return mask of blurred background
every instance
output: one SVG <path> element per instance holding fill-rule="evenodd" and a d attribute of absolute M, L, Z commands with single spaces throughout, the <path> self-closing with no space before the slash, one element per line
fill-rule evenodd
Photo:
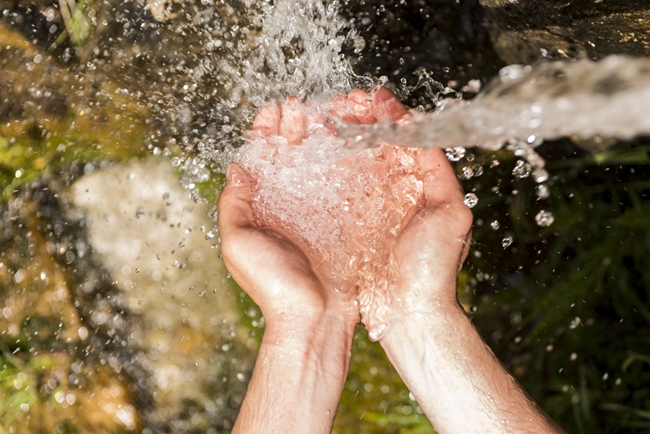
<path fill-rule="evenodd" d="M 247 61 L 241 48 L 263 34 L 262 17 L 272 2 L 208 0 L 0 0 L 0 433 L 229 433 L 243 398 L 265 326 L 259 310 L 228 275 L 220 258 L 215 204 L 224 180 L 223 170 L 255 111 L 240 67 Z M 476 195 L 474 241 L 458 287 L 460 301 L 492 349 L 546 412 L 570 433 L 650 433 L 650 138 L 642 136 L 624 142 L 598 136 L 587 139 L 571 137 L 545 142 L 535 149 L 547 163 L 541 171 L 513 147 L 496 151 L 474 148 L 451 155 L 465 190 Z M 328 21 L 342 47 L 343 61 L 355 71 L 352 86 L 368 87 L 381 75 L 411 108 L 433 112 L 445 98 L 472 99 L 506 65 L 577 59 L 598 60 L 614 54 L 650 57 L 650 6 L 644 0 L 427 0 L 323 2 L 338 11 L 339 23 Z M 335 433 L 432 433 L 432 428 L 377 344 L 369 342 L 363 329 L 356 330 L 352 364 L 334 426 Z"/>

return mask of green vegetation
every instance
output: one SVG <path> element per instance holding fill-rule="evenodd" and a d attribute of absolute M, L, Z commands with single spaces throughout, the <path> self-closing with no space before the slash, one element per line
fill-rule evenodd
<path fill-rule="evenodd" d="M 559 424 L 572 433 L 615 432 L 648 432 L 650 428 L 650 269 L 648 265 L 647 247 L 650 243 L 650 220 L 648 139 L 640 139 L 591 156 L 563 141 L 544 145 L 540 150 L 548 160 L 550 198 L 540 201 L 535 194 L 535 183 L 529 178 L 510 183 L 504 182 L 513 166 L 513 159 L 506 160 L 495 170 L 487 171 L 483 178 L 467 182 L 466 188 L 478 187 L 481 200 L 476 209 L 475 246 L 464 272 L 466 284 L 460 288 L 461 293 L 469 293 L 478 307 L 474 320 L 496 353 L 517 376 L 529 392 Z M 554 212 L 555 222 L 548 228 L 535 227 L 534 216 L 540 208 Z M 506 234 L 513 237 L 514 243 L 505 249 L 499 244 Z M 499 194 L 488 194 L 488 188 L 499 186 Z M 489 224 L 497 220 L 501 227 L 494 231 Z"/>

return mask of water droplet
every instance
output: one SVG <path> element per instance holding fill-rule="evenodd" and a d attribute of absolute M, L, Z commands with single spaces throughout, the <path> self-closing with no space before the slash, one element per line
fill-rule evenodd
<path fill-rule="evenodd" d="M 372 90 L 368 93 L 367 100 L 368 103 L 372 103 L 376 94 L 388 81 L 388 80 L 387 76 L 381 76 L 377 81 L 376 85 L 374 86 Z"/>
<path fill-rule="evenodd" d="M 499 221 L 495 220 L 490 223 L 490 227 L 494 230 L 498 230 L 500 228 L 500 224 Z"/>
<path fill-rule="evenodd" d="M 466 179 L 471 179 L 474 173 L 472 167 L 466 166 L 462 169 L 463 178 Z"/>
<path fill-rule="evenodd" d="M 544 182 L 548 179 L 549 175 L 547 171 L 543 169 L 536 169 L 533 173 L 532 175 L 535 182 L 540 183 Z"/>
<path fill-rule="evenodd" d="M 512 174 L 519 177 L 520 178 L 525 178 L 529 176 L 530 174 L 531 169 L 531 165 L 523 160 L 518 160 L 512 172 Z"/>
<path fill-rule="evenodd" d="M 549 211 L 542 210 L 535 216 L 535 220 L 538 225 L 542 227 L 547 227 L 551 225 L 554 221 L 554 215 Z"/>
<path fill-rule="evenodd" d="M 549 197 L 550 193 L 550 192 L 549 188 L 545 185 L 538 185 L 536 189 L 536 195 L 541 199 L 545 199 Z"/>
<path fill-rule="evenodd" d="M 472 314 L 476 312 L 477 310 L 477 306 L 473 305 L 472 305 L 469 310 L 470 310 L 470 314 L 471 312 Z"/>
<path fill-rule="evenodd" d="M 455 147 L 453 148 L 447 148 L 445 149 L 445 153 L 449 161 L 455 162 L 458 161 L 464 157 L 466 152 L 466 149 L 462 147 Z"/>
<path fill-rule="evenodd" d="M 474 164 L 473 167 L 474 175 L 472 176 L 476 177 L 479 177 L 484 173 L 483 166 L 479 164 Z"/>
<path fill-rule="evenodd" d="M 167 220 L 167 215 L 165 211 L 163 210 L 158 210 L 156 213 L 156 217 L 158 220 L 163 221 L 163 222 Z"/>
<path fill-rule="evenodd" d="M 505 248 L 509 247 L 513 242 L 513 238 L 512 236 L 508 236 L 502 239 L 502 247 Z"/>
<path fill-rule="evenodd" d="M 464 200 L 464 204 L 469 208 L 473 208 L 478 202 L 478 197 L 473 193 L 467 193 L 465 196 Z"/>

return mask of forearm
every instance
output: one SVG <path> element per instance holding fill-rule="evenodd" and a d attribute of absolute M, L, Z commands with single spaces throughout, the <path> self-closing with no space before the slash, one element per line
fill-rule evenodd
<path fill-rule="evenodd" d="M 312 318 L 309 322 L 284 319 L 268 324 L 262 342 L 250 384 L 234 428 L 233 434 L 252 433 L 329 433 L 348 371 L 354 324 L 346 324 L 339 318 L 324 315 L 320 318 Z"/>
<path fill-rule="evenodd" d="M 485 433 L 553 433 L 561 432 L 526 394 L 513 377 L 508 373 L 485 343 L 459 306 L 451 305 L 436 314 L 413 312 L 392 326 L 381 342 L 389 358 L 437 431 L 442 434 L 478 432 Z"/>

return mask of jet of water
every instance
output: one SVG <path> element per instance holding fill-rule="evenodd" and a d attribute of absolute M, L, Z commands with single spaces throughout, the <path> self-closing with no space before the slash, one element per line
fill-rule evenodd
<path fill-rule="evenodd" d="M 626 140 L 639 135 L 650 134 L 650 117 L 646 116 L 650 109 L 650 60 L 616 56 L 611 56 L 598 62 L 588 60 L 547 62 L 531 66 L 513 65 L 502 69 L 499 75 L 473 101 L 449 100 L 434 113 L 416 115 L 409 124 L 400 127 L 387 123 L 379 123 L 372 126 L 341 126 L 340 136 L 364 146 L 372 146 L 387 142 L 409 147 L 467 147 L 477 145 L 495 150 L 510 139 L 517 139 L 535 147 L 546 140 L 569 136 L 584 139 L 600 136 Z"/>

